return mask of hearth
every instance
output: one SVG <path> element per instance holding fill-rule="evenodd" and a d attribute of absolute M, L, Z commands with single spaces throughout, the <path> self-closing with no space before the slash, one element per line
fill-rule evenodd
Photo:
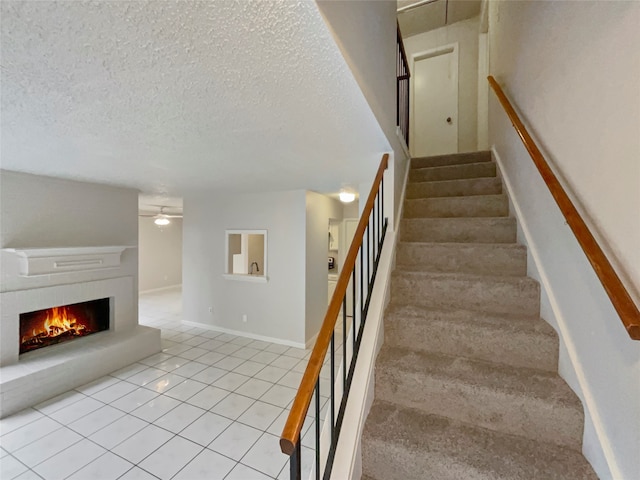
<path fill-rule="evenodd" d="M 19 353 L 21 354 L 49 346 L 83 337 L 109 329 L 110 323 L 110 298 L 103 298 L 84 302 L 54 307 L 20 314 L 20 346 Z"/>

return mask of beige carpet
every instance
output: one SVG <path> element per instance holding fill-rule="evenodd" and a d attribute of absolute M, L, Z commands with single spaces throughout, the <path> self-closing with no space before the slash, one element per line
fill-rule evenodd
<path fill-rule="evenodd" d="M 581 402 L 557 374 L 558 342 L 554 330 L 539 317 L 540 291 L 536 281 L 526 276 L 526 248 L 516 244 L 516 221 L 508 216 L 508 203 L 489 152 L 412 159 L 391 291 L 391 303 L 385 315 L 385 342 L 376 364 L 376 393 L 362 439 L 363 480 L 559 479 L 596 479 L 596 475 L 581 453 L 584 418 Z"/>

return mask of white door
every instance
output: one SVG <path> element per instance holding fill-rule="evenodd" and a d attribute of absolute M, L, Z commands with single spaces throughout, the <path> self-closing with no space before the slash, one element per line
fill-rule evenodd
<path fill-rule="evenodd" d="M 413 75 L 413 116 L 412 155 L 417 157 L 453 153 L 458 153 L 458 56 L 456 47 L 450 47 L 434 52 L 415 56 Z"/>

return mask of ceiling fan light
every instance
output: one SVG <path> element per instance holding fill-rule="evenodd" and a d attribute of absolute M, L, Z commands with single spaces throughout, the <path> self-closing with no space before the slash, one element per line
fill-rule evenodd
<path fill-rule="evenodd" d="M 355 193 L 347 191 L 348 190 L 341 190 L 339 194 L 340 201 L 344 203 L 350 203 L 354 201 L 355 199 Z"/>
<path fill-rule="evenodd" d="M 165 226 L 169 224 L 170 224 L 170 220 L 168 218 L 164 217 L 157 217 L 156 219 L 155 217 L 154 223 L 159 226 Z"/>

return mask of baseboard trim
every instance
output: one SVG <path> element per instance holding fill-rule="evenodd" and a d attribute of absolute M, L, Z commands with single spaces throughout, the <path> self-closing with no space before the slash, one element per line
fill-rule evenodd
<path fill-rule="evenodd" d="M 182 284 L 174 284 L 176 285 L 172 285 L 158 288 L 139 291 L 138 294 L 141 295 L 152 293 L 154 293 L 171 290 L 176 289 L 180 289 L 182 288 Z"/>
<path fill-rule="evenodd" d="M 256 334 L 249 332 L 236 330 L 192 321 L 182 320 L 183 325 L 201 328 L 207 330 L 220 332 L 267 342 L 288 346 L 301 349 L 307 349 L 307 346 L 303 343 L 290 341 L 283 339 Z M 315 341 L 315 338 L 311 340 Z"/>
<path fill-rule="evenodd" d="M 517 221 L 525 238 L 529 252 L 535 264 L 541 286 L 548 298 L 550 307 L 553 313 L 558 329 L 560 340 L 564 345 L 572 367 L 575 373 L 581 392 L 575 393 L 583 399 L 585 409 L 590 417 L 599 443 L 609 468 L 612 478 L 623 478 L 619 468 L 608 436 L 604 430 L 601 416 L 592 392 L 579 360 L 575 345 L 569 333 L 566 319 L 562 313 L 543 264 L 538 250 L 535 245 L 531 231 L 523 216 L 521 207 L 516 196 L 513 191 L 512 184 L 509 177 L 505 173 L 504 165 L 494 145 L 492 145 L 491 150 L 510 200 L 513 206 Z"/>

